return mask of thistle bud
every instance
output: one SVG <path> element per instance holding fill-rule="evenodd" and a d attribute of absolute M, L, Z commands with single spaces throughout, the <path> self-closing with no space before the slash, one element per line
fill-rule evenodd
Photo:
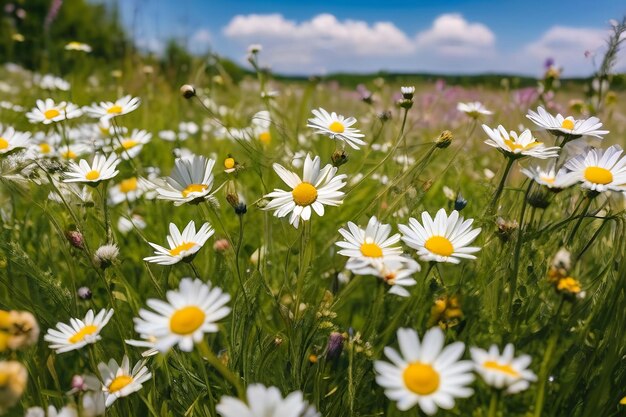
<path fill-rule="evenodd" d="M 436 146 L 441 149 L 446 148 L 451 144 L 453 139 L 453 135 L 451 131 L 447 130 L 444 130 L 439 136 L 436 140 Z"/>
<path fill-rule="evenodd" d="M 327 348 L 327 358 L 330 360 L 336 359 L 341 355 L 345 338 L 342 333 L 336 332 L 332 332 L 329 337 Z"/>
<path fill-rule="evenodd" d="M 107 244 L 103 245 L 96 250 L 93 256 L 93 261 L 96 266 L 102 269 L 105 269 L 109 267 L 117 260 L 119 253 L 119 248 L 114 244 Z"/>
<path fill-rule="evenodd" d="M 334 167 L 338 167 L 348 162 L 348 157 L 347 153 L 343 150 L 337 150 L 332 154 L 331 159 L 332 164 Z"/>
<path fill-rule="evenodd" d="M 230 248 L 230 245 L 227 239 L 219 239 L 217 240 L 216 240 L 213 246 L 213 249 L 218 252 L 224 252 Z"/>
<path fill-rule="evenodd" d="M 518 229 L 518 222 L 514 220 L 510 221 L 511 220 L 506 220 L 499 216 L 496 221 L 496 225 L 498 229 L 497 232 L 499 237 L 503 242 L 507 242 L 510 238 L 514 232 L 514 231 Z"/>
<path fill-rule="evenodd" d="M 180 91 L 181 95 L 186 99 L 190 99 L 196 96 L 196 91 L 195 89 L 192 85 L 186 84 L 182 86 L 181 85 Z"/>
<path fill-rule="evenodd" d="M 391 111 L 387 110 L 386 110 L 378 113 L 377 116 L 380 121 L 384 123 L 392 119 L 392 115 Z"/>
<path fill-rule="evenodd" d="M 85 248 L 84 247 L 84 239 L 82 233 L 76 230 L 71 230 L 66 232 L 66 237 L 71 245 L 76 248 L 81 249 Z"/>

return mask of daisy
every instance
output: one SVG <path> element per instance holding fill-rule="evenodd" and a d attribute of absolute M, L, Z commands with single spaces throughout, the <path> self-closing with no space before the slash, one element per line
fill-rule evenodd
<path fill-rule="evenodd" d="M 511 343 L 506 345 L 501 356 L 498 347 L 494 344 L 489 349 L 489 351 L 474 347 L 470 348 L 471 356 L 474 363 L 476 372 L 482 377 L 487 384 L 497 389 L 506 389 L 507 393 L 514 394 L 525 390 L 529 387 L 529 383 L 537 380 L 536 376 L 531 370 L 527 369 L 532 359 L 529 355 L 522 355 L 516 358 L 514 356 L 514 347 Z"/>
<path fill-rule="evenodd" d="M 338 169 L 329 164 L 320 170 L 320 157 L 316 156 L 313 160 L 307 153 L 304 163 L 302 180 L 296 173 L 287 170 L 281 165 L 274 163 L 273 168 L 278 175 L 292 190 L 288 191 L 277 189 L 263 197 L 272 199 L 264 209 L 275 210 L 274 216 L 281 218 L 291 214 L 288 222 L 297 228 L 300 220 L 308 221 L 311 217 L 313 209 L 320 216 L 324 216 L 324 206 L 338 206 L 344 201 L 340 198 L 345 194 L 340 189 L 347 185 L 344 180 L 347 176 L 345 174 L 335 175 Z"/>
<path fill-rule="evenodd" d="M 141 334 L 140 337 L 146 340 L 125 340 L 125 344 L 126 343 L 131 346 L 143 348 L 148 348 L 141 353 L 142 357 L 149 357 L 157 355 L 159 351 L 156 347 L 157 340 L 154 336 L 146 335 Z"/>
<path fill-rule="evenodd" d="M 147 225 L 143 217 L 137 214 L 133 213 L 128 218 L 123 216 L 118 219 L 117 227 L 120 232 L 125 235 L 135 228 L 139 230 L 143 230 Z"/>
<path fill-rule="evenodd" d="M 92 50 L 91 46 L 85 43 L 83 43 L 75 41 L 72 41 L 65 45 L 64 49 L 70 51 L 78 51 L 88 53 L 92 52 Z"/>
<path fill-rule="evenodd" d="M 412 278 L 413 274 L 421 270 L 420 265 L 415 261 L 407 257 L 402 257 L 402 260 L 393 259 L 374 262 L 358 271 L 362 275 L 373 275 L 382 279 L 390 288 L 389 293 L 404 297 L 411 296 L 405 287 L 413 286 L 417 284 L 416 280 Z"/>
<path fill-rule="evenodd" d="M 189 158 L 177 158 L 175 162 L 175 166 L 170 176 L 165 179 L 166 183 L 165 186 L 157 188 L 158 198 L 173 201 L 177 207 L 185 203 L 198 203 L 210 197 L 213 181 L 212 169 L 215 163 L 214 159 L 208 159 L 202 156 L 193 155 Z"/>
<path fill-rule="evenodd" d="M 485 142 L 488 145 L 496 148 L 507 156 L 515 157 L 517 158 L 527 156 L 543 159 L 557 157 L 558 153 L 559 147 L 546 147 L 543 143 L 538 141 L 533 137 L 531 132 L 527 129 L 518 135 L 514 130 L 509 132 L 500 124 L 496 129 L 492 129 L 483 123 L 482 127 L 489 137 Z"/>
<path fill-rule="evenodd" d="M 42 100 L 36 100 L 36 107 L 26 114 L 27 117 L 30 123 L 39 123 L 48 124 L 68 119 L 76 118 L 82 115 L 82 111 L 75 105 L 64 101 L 57 104 L 51 99 L 49 98 L 44 101 Z"/>
<path fill-rule="evenodd" d="M 132 202 L 140 198 L 148 187 L 148 182 L 142 178 L 135 177 L 131 177 L 121 181 L 109 189 L 109 203 L 113 205 L 119 204 L 125 201 Z"/>
<path fill-rule="evenodd" d="M 96 154 L 90 166 L 85 159 L 81 159 L 77 165 L 74 161 L 70 161 L 69 167 L 69 171 L 64 173 L 67 178 L 63 182 L 82 182 L 92 184 L 97 184 L 102 181 L 110 179 L 116 176 L 120 172 L 116 169 L 120 161 L 116 155 L 112 154 L 107 157 L 102 154 Z"/>
<path fill-rule="evenodd" d="M 67 406 L 57 410 L 54 406 L 50 405 L 47 410 L 47 413 L 42 407 L 32 407 L 27 409 L 24 417 L 78 417 L 78 411 L 73 407 L 69 407 Z"/>
<path fill-rule="evenodd" d="M 170 223 L 169 228 L 170 233 L 167 239 L 170 249 L 161 246 L 150 242 L 149 243 L 155 250 L 155 256 L 145 257 L 144 261 L 156 263 L 162 265 L 172 265 L 182 261 L 190 261 L 213 234 L 214 232 L 209 223 L 204 223 L 196 234 L 195 221 L 190 221 L 181 234 L 175 223 Z"/>
<path fill-rule="evenodd" d="M 83 109 L 89 116 L 101 119 L 109 119 L 129 113 L 138 108 L 141 102 L 139 98 L 127 95 L 113 102 L 105 102 L 95 103 L 91 106 L 87 106 Z"/>
<path fill-rule="evenodd" d="M 105 395 L 105 406 L 108 408 L 119 398 L 125 397 L 133 393 L 138 391 L 142 388 L 142 384 L 150 379 L 152 375 L 146 366 L 144 361 L 136 363 L 132 370 L 130 368 L 129 358 L 125 355 L 120 366 L 113 358 L 107 364 L 102 362 L 98 364 L 98 369 L 100 373 L 103 383 L 102 389 Z"/>
<path fill-rule="evenodd" d="M 580 182 L 582 187 L 597 192 L 602 192 L 610 190 L 617 191 L 626 191 L 626 157 L 621 157 L 623 150 L 618 145 L 614 145 L 605 150 L 599 149 L 591 149 L 585 154 L 581 154 L 567 161 L 564 167 L 568 172 L 564 177 L 565 181 Z"/>
<path fill-rule="evenodd" d="M 448 217 L 444 208 L 437 212 L 434 221 L 427 211 L 422 213 L 422 225 L 414 218 L 409 218 L 409 225 L 402 225 L 398 226 L 403 235 L 402 240 L 410 247 L 416 250 L 421 260 L 428 261 L 459 263 L 461 258 L 470 259 L 477 259 L 472 253 L 478 252 L 481 248 L 467 246 L 477 237 L 481 229 L 470 229 L 474 219 L 465 220 L 455 209 Z"/>
<path fill-rule="evenodd" d="M 99 334 L 103 327 L 108 323 L 114 312 L 112 309 L 103 309 L 95 316 L 94 311 L 90 309 L 86 314 L 83 320 L 71 318 L 69 325 L 61 322 L 57 323 L 56 329 L 50 328 L 44 338 L 45 341 L 50 342 L 50 348 L 55 349 L 57 353 L 63 353 L 74 350 L 80 349 L 88 344 L 93 344 L 101 339 Z"/>
<path fill-rule="evenodd" d="M 466 386 L 474 380 L 472 372 L 473 365 L 471 361 L 458 360 L 463 356 L 465 345 L 461 342 L 456 342 L 444 347 L 445 337 L 440 327 L 434 327 L 426 332 L 421 343 L 416 332 L 412 329 L 402 328 L 397 331 L 400 353 L 390 347 L 384 347 L 385 354 L 392 363 L 376 360 L 374 366 L 377 373 L 376 382 L 385 389 L 385 393 L 388 398 L 397 402 L 397 408 L 403 412 L 418 404 L 422 411 L 429 415 L 435 414 L 438 408 L 451 409 L 455 406 L 455 397 L 466 398 L 473 394 L 473 390 Z"/>
<path fill-rule="evenodd" d="M 122 159 L 127 160 L 137 156 L 145 144 L 149 143 L 152 137 L 152 134 L 144 130 L 133 129 L 132 133 L 128 136 L 123 138 L 119 141 L 115 140 L 115 151 L 120 155 Z"/>
<path fill-rule="evenodd" d="M 318 417 L 320 414 L 311 406 L 305 401 L 301 391 L 295 391 L 283 398 L 278 388 L 274 387 L 266 387 L 261 384 L 252 384 L 248 386 L 246 393 L 247 404 L 238 398 L 227 396 L 222 396 L 219 403 L 216 407 L 217 412 L 223 417 Z"/>
<path fill-rule="evenodd" d="M 13 127 L 8 127 L 4 130 L 2 125 L 0 123 L 0 155 L 6 154 L 15 150 L 27 147 L 30 137 L 30 133 L 24 133 L 16 131 Z"/>
<path fill-rule="evenodd" d="M 177 344 L 181 351 L 192 352 L 195 343 L 199 343 L 206 333 L 214 333 L 219 330 L 216 322 L 227 316 L 231 310 L 226 304 L 230 301 L 230 296 L 217 287 L 212 288 L 210 283 L 204 283 L 198 279 L 182 278 L 178 290 L 171 290 L 166 293 L 167 302 L 155 299 L 149 299 L 146 304 L 154 311 L 140 309 L 138 318 L 134 319 L 136 332 L 153 344 L 148 346 L 153 347 L 164 353 Z"/>
<path fill-rule="evenodd" d="M 323 108 L 311 110 L 315 117 L 308 120 L 307 126 L 315 129 L 317 133 L 328 135 L 332 139 L 340 140 L 346 143 L 354 149 L 359 149 L 359 147 L 367 143 L 359 138 L 365 137 L 358 129 L 350 127 L 355 124 L 357 120 L 353 117 L 345 118 L 341 115 L 337 115 L 334 111 L 330 114 Z"/>
<path fill-rule="evenodd" d="M 378 269 L 371 264 L 375 261 L 381 262 L 391 260 L 401 261 L 405 258 L 401 257 L 402 251 L 401 247 L 395 245 L 400 242 L 400 234 L 397 233 L 391 236 L 392 229 L 390 225 L 380 223 L 375 216 L 371 217 L 365 230 L 361 228 L 352 222 L 347 222 L 347 229 L 342 228 L 338 230 L 345 240 L 335 243 L 342 249 L 338 251 L 338 254 L 349 257 L 346 268 L 357 274 L 363 275 L 367 275 L 371 274 L 371 268 Z M 367 270 L 362 271 L 363 267 Z"/>
<path fill-rule="evenodd" d="M 592 136 L 602 139 L 602 136 L 610 132 L 606 130 L 599 130 L 603 125 L 597 117 L 591 117 L 587 119 L 576 120 L 570 116 L 565 118 L 560 114 L 553 116 L 546 111 L 543 107 L 538 107 L 536 113 L 530 109 L 526 117 L 542 128 L 547 129 L 553 136 L 565 136 L 569 139 L 573 139 L 585 136 Z"/>
<path fill-rule="evenodd" d="M 470 117 L 474 119 L 478 119 L 482 116 L 491 115 L 494 113 L 486 109 L 482 103 L 475 101 L 477 102 L 471 102 L 465 103 L 459 102 L 457 105 L 457 110 L 464 113 Z"/>
<path fill-rule="evenodd" d="M 567 171 L 566 169 L 562 168 L 557 172 L 554 165 L 547 169 L 544 169 L 538 166 L 532 166 L 528 168 L 522 168 L 521 172 L 529 178 L 539 184 L 549 188 L 554 191 L 559 191 L 569 187 L 577 181 L 565 178 Z"/>

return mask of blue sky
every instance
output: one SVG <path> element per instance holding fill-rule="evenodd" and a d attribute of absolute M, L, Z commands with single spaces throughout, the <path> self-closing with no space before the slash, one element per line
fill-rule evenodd
<path fill-rule="evenodd" d="M 244 64 L 247 45 L 258 42 L 263 45 L 262 62 L 283 73 L 308 74 L 347 71 L 365 72 L 378 70 L 457 73 L 500 72 L 537 75 L 542 72 L 542 62 L 552 56 L 563 68 L 566 75 L 587 75 L 593 71 L 592 60 L 584 56 L 585 51 L 600 54 L 610 19 L 620 19 L 626 12 L 626 4 L 617 0 L 581 0 L 559 1 L 550 0 L 402 1 L 395 0 L 327 1 L 266 1 L 164 0 L 120 0 L 119 4 L 125 24 L 144 48 L 159 52 L 169 37 L 178 38 L 194 51 L 201 52 L 211 49 Z M 623 58 L 619 69 L 626 69 Z M 117 0 L 103 0 L 110 3 Z"/>

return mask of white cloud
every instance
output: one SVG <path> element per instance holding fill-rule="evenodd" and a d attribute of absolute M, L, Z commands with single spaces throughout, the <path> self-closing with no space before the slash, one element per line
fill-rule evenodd
<path fill-rule="evenodd" d="M 189 42 L 189 47 L 192 52 L 197 53 L 202 53 L 206 52 L 209 48 L 212 42 L 212 36 L 210 32 L 206 29 L 199 29 L 190 37 Z"/>
<path fill-rule="evenodd" d="M 433 23 L 431 28 L 425 31 L 418 33 L 416 37 L 417 46 L 421 49 L 434 51 L 439 55 L 453 57 L 474 56 L 490 52 L 495 45 L 495 35 L 488 27 L 480 23 L 471 23 L 465 20 L 461 14 L 445 14 L 436 18 Z"/>

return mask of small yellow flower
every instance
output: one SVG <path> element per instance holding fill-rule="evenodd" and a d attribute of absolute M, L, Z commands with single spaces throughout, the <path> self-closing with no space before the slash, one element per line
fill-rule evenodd
<path fill-rule="evenodd" d="M 435 325 L 438 325 L 444 329 L 456 326 L 459 322 L 463 315 L 459 298 L 456 296 L 442 296 L 436 300 L 431 308 L 431 312 L 428 326 L 431 327 Z"/>
<path fill-rule="evenodd" d="M 564 293 L 573 294 L 571 295 L 579 294 L 582 290 L 581 286 L 579 281 L 572 277 L 567 277 L 559 280 L 556 285 L 557 290 Z"/>
<path fill-rule="evenodd" d="M 3 414 L 8 409 L 15 405 L 24 392 L 27 384 L 28 374 L 26 369 L 20 362 L 14 361 L 0 361 L 0 414 Z"/>

